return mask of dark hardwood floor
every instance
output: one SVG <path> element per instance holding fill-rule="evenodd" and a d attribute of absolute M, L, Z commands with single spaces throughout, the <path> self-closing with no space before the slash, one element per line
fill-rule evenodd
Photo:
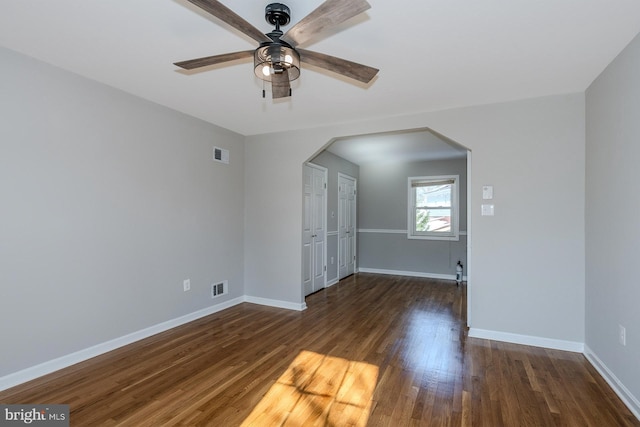
<path fill-rule="evenodd" d="M 124 425 L 129 426 L 199 425 L 216 426 L 256 425 L 327 426 L 365 425 L 376 426 L 636 426 L 640 424 L 581 354 L 467 338 L 465 324 L 465 290 L 448 281 L 367 274 L 357 274 L 307 298 L 308 310 L 296 312 L 245 303 L 0 393 L 1 403 L 27 403 L 70 404 L 72 426 Z"/>

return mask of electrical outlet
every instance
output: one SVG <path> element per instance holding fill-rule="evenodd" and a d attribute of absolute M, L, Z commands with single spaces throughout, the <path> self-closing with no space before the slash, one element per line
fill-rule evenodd
<path fill-rule="evenodd" d="M 190 289 L 190 279 L 187 279 L 183 281 L 183 288 L 184 292 L 189 291 Z"/>
<path fill-rule="evenodd" d="M 619 326 L 619 343 L 624 346 L 626 346 L 626 329 L 624 326 L 620 325 Z"/>

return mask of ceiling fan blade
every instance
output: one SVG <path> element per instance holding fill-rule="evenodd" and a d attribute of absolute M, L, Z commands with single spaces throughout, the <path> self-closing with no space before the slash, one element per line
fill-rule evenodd
<path fill-rule="evenodd" d="M 248 51 L 243 51 L 211 56 L 189 60 L 173 63 L 175 65 L 184 69 L 189 70 L 212 65 L 249 57 L 253 57 L 254 51 L 250 50 Z"/>
<path fill-rule="evenodd" d="M 272 74 L 271 78 L 272 88 L 272 95 L 273 99 L 288 97 L 290 96 L 290 84 L 288 71 L 285 67 L 280 73 L 276 73 Z"/>
<path fill-rule="evenodd" d="M 369 3 L 365 0 L 327 0 L 287 31 L 280 39 L 295 47 L 296 46 L 303 43 L 321 31 L 339 24 L 365 11 L 371 7 Z"/>
<path fill-rule="evenodd" d="M 273 41 L 255 27 L 218 1 L 214 0 L 188 0 L 188 1 L 215 16 L 235 28 L 259 42 L 270 42 Z"/>
<path fill-rule="evenodd" d="M 375 68 L 321 53 L 301 49 L 297 49 L 301 61 L 354 79 L 364 83 L 369 83 L 375 76 L 379 70 Z"/>

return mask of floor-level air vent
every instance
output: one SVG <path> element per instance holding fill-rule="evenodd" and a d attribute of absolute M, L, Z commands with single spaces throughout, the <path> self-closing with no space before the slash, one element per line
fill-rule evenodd
<path fill-rule="evenodd" d="M 218 147 L 214 147 L 213 152 L 213 160 L 216 161 L 227 164 L 229 164 L 229 150 L 223 149 Z"/>
<path fill-rule="evenodd" d="M 211 297 L 214 298 L 218 297 L 227 293 L 228 291 L 228 282 L 227 280 L 217 283 L 211 285 Z"/>

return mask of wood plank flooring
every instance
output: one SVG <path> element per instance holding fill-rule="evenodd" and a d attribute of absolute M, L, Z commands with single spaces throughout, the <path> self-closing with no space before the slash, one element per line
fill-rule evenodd
<path fill-rule="evenodd" d="M 280 425 L 359 426 L 640 426 L 640 422 L 634 417 L 581 354 L 467 338 L 465 324 L 465 290 L 449 281 L 358 273 L 307 298 L 308 310 L 297 312 L 249 304 L 242 304 L 0 393 L 1 403 L 29 403 L 70 404 L 72 426 L 200 426 Z"/>

